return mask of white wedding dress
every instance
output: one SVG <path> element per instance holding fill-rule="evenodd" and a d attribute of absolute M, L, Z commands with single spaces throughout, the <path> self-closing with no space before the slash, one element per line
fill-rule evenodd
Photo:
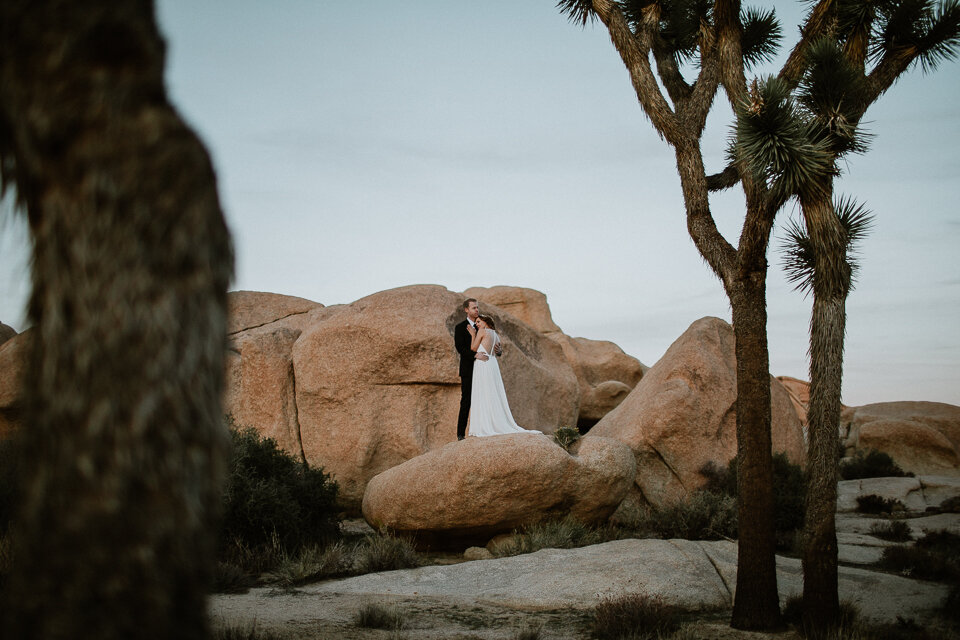
<path fill-rule="evenodd" d="M 497 359 L 493 354 L 500 340 L 496 332 L 488 328 L 487 332 L 492 335 L 491 352 L 487 352 L 481 342 L 478 352 L 490 355 L 487 361 L 475 360 L 473 374 L 471 396 L 471 406 L 468 435 L 478 437 L 518 433 L 542 433 L 538 431 L 524 429 L 516 424 L 509 407 Z"/>

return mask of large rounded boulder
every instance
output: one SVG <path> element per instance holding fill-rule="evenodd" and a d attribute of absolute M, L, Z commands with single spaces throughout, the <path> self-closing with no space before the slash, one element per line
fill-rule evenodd
<path fill-rule="evenodd" d="M 735 340 L 732 327 L 720 318 L 707 317 L 694 322 L 671 346 L 660 360 L 649 369 L 627 398 L 592 429 L 589 434 L 619 440 L 630 446 L 636 458 L 637 470 L 634 490 L 628 502 L 663 506 L 681 499 L 690 492 L 703 486 L 706 479 L 699 471 L 709 464 L 725 467 L 737 453 L 736 422 L 736 379 Z M 801 463 L 805 460 L 804 436 L 799 419 L 787 392 L 775 378 L 771 378 L 772 406 L 772 447 L 774 452 L 785 452 L 792 462 Z"/>
<path fill-rule="evenodd" d="M 848 455 L 860 451 L 877 450 L 888 454 L 904 470 L 920 475 L 960 476 L 960 407 L 944 403 L 929 402 L 902 401 L 879 403 L 845 409 L 841 419 L 841 436 Z"/>
<path fill-rule="evenodd" d="M 226 363 L 224 402 L 226 412 L 237 427 L 253 427 L 264 437 L 273 438 L 282 449 L 299 459 L 304 460 L 301 442 L 292 361 L 292 348 L 305 327 L 320 320 L 326 312 L 323 305 L 302 298 L 262 292 L 239 291 L 228 294 L 228 328 L 229 346 Z"/>
<path fill-rule="evenodd" d="M 421 455 L 376 476 L 368 484 L 363 501 L 363 516 L 375 528 L 385 527 L 399 534 L 414 538 L 419 545 L 436 548 L 464 547 L 473 544 L 483 544 L 495 535 L 544 520 L 569 516 L 585 523 L 601 522 L 612 514 L 629 490 L 635 474 L 633 454 L 623 443 L 604 438 L 584 437 L 567 451 L 547 436 L 530 433 L 466 439 Z"/>
<path fill-rule="evenodd" d="M 368 481 L 379 473 L 454 440 L 460 397 L 458 358 L 453 339 L 454 326 L 465 317 L 462 308 L 464 296 L 434 285 L 419 285 L 379 292 L 348 305 L 328 308 L 294 340 L 291 353 L 297 415 L 303 455 L 310 464 L 328 470 L 339 483 L 344 504 L 350 509 L 359 508 Z M 579 398 L 577 381 L 559 346 L 502 310 L 489 306 L 484 310 L 495 318 L 505 346 L 500 365 L 510 406 L 518 425 L 549 432 L 576 420 Z"/>

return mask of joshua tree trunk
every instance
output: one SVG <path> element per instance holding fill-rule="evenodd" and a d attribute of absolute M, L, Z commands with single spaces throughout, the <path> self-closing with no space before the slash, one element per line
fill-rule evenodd
<path fill-rule="evenodd" d="M 735 250 L 720 235 L 709 212 L 707 182 L 698 144 L 682 140 L 676 147 L 678 167 L 686 205 L 688 230 L 699 251 L 723 283 L 732 308 L 737 373 L 738 511 L 739 520 L 737 586 L 731 626 L 742 629 L 772 629 L 782 625 L 777 584 L 774 527 L 770 381 L 766 305 L 766 249 L 773 220 L 761 203 L 762 198 L 749 177 L 744 181 L 748 210 L 739 248 Z"/>
<path fill-rule="evenodd" d="M 155 26 L 152 3 L 97 0 L 6 0 L 0 7 L 3 32 L 0 74 L 0 152 L 4 182 L 13 185 L 28 216 L 35 245 L 29 315 L 35 329 L 25 388 L 24 493 L 14 528 L 14 560 L 0 615 L 5 636 L 22 640 L 66 638 L 200 639 L 206 636 L 205 597 L 214 562 L 215 518 L 227 440 L 220 409 L 225 331 L 225 303 L 233 257 L 207 152 L 166 101 L 163 82 L 164 46 Z"/>
<path fill-rule="evenodd" d="M 771 451 L 771 398 L 768 349 L 766 330 L 767 322 L 765 293 L 766 265 L 753 270 L 737 281 L 729 295 L 731 303 L 736 345 L 737 374 L 738 512 L 739 521 L 737 586 L 731 626 L 744 629 L 772 629 L 781 624 L 777 583 L 775 549 L 773 478 Z"/>
<path fill-rule="evenodd" d="M 843 229 L 835 213 L 829 192 L 800 198 L 814 256 L 813 307 L 810 330 L 811 388 L 808 415 L 808 485 L 804 528 L 803 563 L 804 579 L 803 604 L 804 627 L 811 629 L 833 626 L 839 617 L 838 576 L 838 550 L 835 526 L 836 494 L 842 373 L 845 325 L 845 302 L 851 281 Z"/>

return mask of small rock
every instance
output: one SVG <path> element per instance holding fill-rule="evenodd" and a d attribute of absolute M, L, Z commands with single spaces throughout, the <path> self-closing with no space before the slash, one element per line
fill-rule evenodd
<path fill-rule="evenodd" d="M 470 561 L 492 559 L 493 555 L 489 550 L 483 547 L 470 547 L 465 550 L 463 556 L 465 560 Z"/>

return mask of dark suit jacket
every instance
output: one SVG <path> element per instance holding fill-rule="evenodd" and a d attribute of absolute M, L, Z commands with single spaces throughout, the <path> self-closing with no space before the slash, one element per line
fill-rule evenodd
<path fill-rule="evenodd" d="M 468 376 L 472 376 L 474 361 L 476 352 L 470 349 L 472 338 L 467 329 L 468 323 L 466 319 L 456 325 L 454 335 L 456 349 L 460 355 L 459 372 L 460 377 Z"/>

